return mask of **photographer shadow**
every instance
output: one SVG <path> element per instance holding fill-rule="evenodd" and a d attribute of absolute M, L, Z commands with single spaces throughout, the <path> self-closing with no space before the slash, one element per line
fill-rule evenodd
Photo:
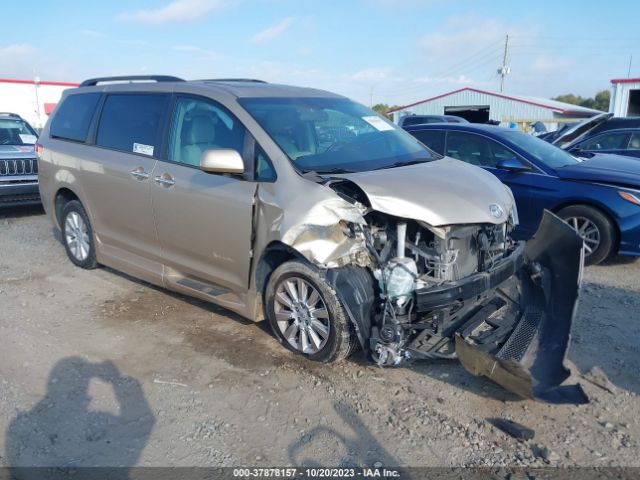
<path fill-rule="evenodd" d="M 352 431 L 348 433 L 342 433 L 328 426 L 320 425 L 308 431 L 300 438 L 288 446 L 288 459 L 292 465 L 311 468 L 318 468 L 329 465 L 343 468 L 370 467 L 377 463 L 386 466 L 396 466 L 400 463 L 371 433 L 357 414 L 349 405 L 334 402 L 334 409 L 344 426 Z M 341 454 L 343 458 L 336 458 Z"/>
<path fill-rule="evenodd" d="M 129 479 L 129 469 L 136 464 L 148 440 L 156 419 L 145 397 L 140 383 L 134 378 L 122 376 L 112 362 L 92 363 L 80 357 L 67 357 L 57 362 L 49 376 L 46 396 L 29 411 L 20 413 L 11 421 L 6 433 L 6 460 L 14 478 L 64 478 L 65 471 L 71 469 L 84 469 L 83 478 L 89 478 L 98 471 L 96 467 L 118 467 L 109 472 L 109 479 Z M 110 385 L 118 403 L 118 414 L 90 409 L 91 399 L 89 388 L 92 378 Z"/>

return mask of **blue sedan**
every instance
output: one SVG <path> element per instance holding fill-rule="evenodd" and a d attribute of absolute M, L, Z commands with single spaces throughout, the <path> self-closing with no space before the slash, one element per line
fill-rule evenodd
<path fill-rule="evenodd" d="M 586 160 L 577 159 L 565 151 L 542 140 L 515 130 L 486 125 L 466 124 L 435 124 L 409 127 L 405 129 L 431 149 L 439 153 L 487 169 L 512 189 L 518 208 L 520 224 L 515 234 L 521 238 L 527 239 L 536 231 L 545 208 L 551 210 L 577 230 L 584 240 L 586 264 L 598 264 L 613 254 L 640 256 L 640 162 L 636 159 L 614 155 L 598 155 Z"/>
<path fill-rule="evenodd" d="M 640 158 L 640 128 L 634 128 L 632 129 L 618 129 L 606 131 L 583 140 L 579 140 L 563 148 L 567 151 L 575 155 L 588 158 L 594 154 L 604 154 L 602 153 L 616 154 Z"/>

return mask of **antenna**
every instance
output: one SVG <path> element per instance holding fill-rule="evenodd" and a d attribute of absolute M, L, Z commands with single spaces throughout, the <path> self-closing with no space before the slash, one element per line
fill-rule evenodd
<path fill-rule="evenodd" d="M 502 66 L 496 71 L 501 77 L 500 92 L 503 92 L 505 78 L 511 71 L 510 67 L 506 65 L 507 61 L 508 51 L 509 36 L 507 33 L 505 40 L 503 59 Z"/>

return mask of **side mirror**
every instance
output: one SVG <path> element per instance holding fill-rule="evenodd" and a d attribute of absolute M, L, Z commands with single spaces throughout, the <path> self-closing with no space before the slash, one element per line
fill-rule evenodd
<path fill-rule="evenodd" d="M 501 159 L 496 162 L 496 168 L 513 172 L 520 172 L 529 171 L 531 168 L 520 160 L 514 157 L 515 158 L 511 158 Z"/>
<path fill-rule="evenodd" d="M 245 172 L 244 163 L 242 158 L 236 150 L 230 149 L 208 149 L 203 152 L 200 162 L 200 169 L 209 173 L 218 173 L 241 174 Z"/>

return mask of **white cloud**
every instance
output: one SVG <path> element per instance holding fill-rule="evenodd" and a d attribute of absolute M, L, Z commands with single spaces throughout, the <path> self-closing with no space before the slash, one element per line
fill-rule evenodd
<path fill-rule="evenodd" d="M 59 81 L 70 80 L 75 80 L 74 75 L 76 73 L 63 59 L 57 58 L 53 55 L 42 52 L 32 45 L 26 44 L 12 44 L 0 47 L 0 71 L 7 77 L 23 79 L 31 79 L 35 76 L 39 76 L 43 80 L 55 80 Z"/>
<path fill-rule="evenodd" d="M 23 57 L 28 56 L 36 52 L 36 48 L 28 44 L 12 44 L 4 47 L 0 47 L 0 59 L 4 61 L 11 60 L 18 60 Z"/>
<path fill-rule="evenodd" d="M 125 12 L 117 17 L 121 20 L 139 22 L 149 24 L 160 24 L 172 22 L 194 21 L 214 11 L 222 8 L 229 3 L 225 0 L 175 0 L 170 3 L 162 7 L 154 9 L 140 10 L 129 12 Z"/>
<path fill-rule="evenodd" d="M 295 17 L 286 17 L 281 20 L 271 25 L 270 26 L 254 35 L 250 40 L 251 43 L 262 43 L 273 40 L 278 37 L 291 27 L 295 20 Z"/>
<path fill-rule="evenodd" d="M 368 82 L 378 82 L 386 80 L 390 77 L 390 70 L 382 68 L 368 68 L 354 73 L 345 75 L 345 79 L 353 81 Z"/>
<path fill-rule="evenodd" d="M 452 16 L 439 28 L 430 33 L 425 35 L 417 42 L 422 53 L 429 55 L 430 57 L 449 60 L 445 63 L 455 63 L 450 60 L 457 60 L 458 56 L 467 56 L 480 47 L 493 46 L 498 53 L 507 33 L 518 31 L 521 35 L 524 29 L 527 35 L 532 30 L 521 25 L 506 25 L 494 19 L 480 17 L 474 14 L 467 14 L 459 16 Z"/>

